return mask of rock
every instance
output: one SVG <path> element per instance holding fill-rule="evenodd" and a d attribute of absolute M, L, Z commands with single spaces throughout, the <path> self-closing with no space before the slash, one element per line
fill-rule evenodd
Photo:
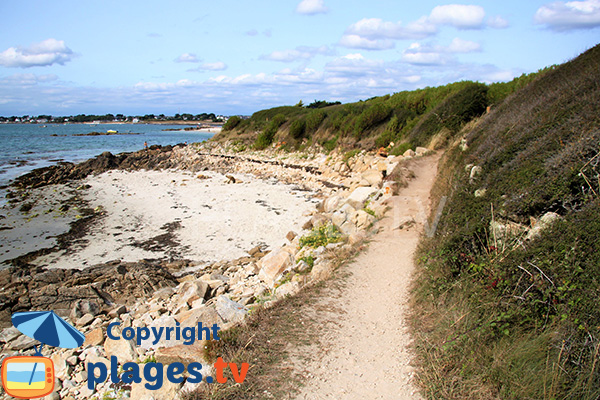
<path fill-rule="evenodd" d="M 137 359 L 137 355 L 134 348 L 135 344 L 132 340 L 127 340 L 119 336 L 121 338 L 118 340 L 113 340 L 107 337 L 104 343 L 104 349 L 107 357 L 109 360 L 111 356 L 116 356 L 120 364 L 122 365 L 127 362 L 135 361 Z M 113 333 L 115 330 L 113 327 Z"/>
<path fill-rule="evenodd" d="M 261 251 L 261 247 L 262 246 L 258 245 L 249 250 L 248 253 L 251 256 L 253 256 Z"/>
<path fill-rule="evenodd" d="M 356 224 L 357 228 L 362 229 L 366 229 L 375 221 L 375 217 L 368 213 L 362 210 L 358 210 L 356 216 Z"/>
<path fill-rule="evenodd" d="M 556 221 L 562 218 L 559 214 L 552 212 L 548 212 L 544 214 L 530 230 L 525 239 L 528 240 L 532 240 L 540 236 L 542 232 L 548 228 Z"/>
<path fill-rule="evenodd" d="M 351 235 L 357 232 L 358 230 L 356 226 L 352 221 L 348 220 L 346 220 L 340 227 L 339 225 L 339 230 L 345 235 Z"/>
<path fill-rule="evenodd" d="M 13 326 L 11 326 L 11 327 L 3 329 L 0 333 L 0 343 L 8 343 L 22 335 L 18 329 Z"/>
<path fill-rule="evenodd" d="M 159 348 L 155 353 L 156 361 L 165 365 L 177 362 L 183 363 L 186 367 L 193 362 L 205 362 L 204 357 L 204 349 L 206 341 L 202 340 L 198 341 L 191 345 L 186 345 L 182 344 L 166 348 Z"/>
<path fill-rule="evenodd" d="M 338 205 L 342 202 L 342 198 L 341 197 L 337 195 L 333 195 L 324 200 L 323 204 L 323 208 L 324 212 L 329 213 L 330 213 L 337 209 Z"/>
<path fill-rule="evenodd" d="M 331 221 L 335 226 L 340 227 L 347 219 L 347 215 L 345 212 L 341 211 L 337 210 L 339 211 L 336 211 L 332 214 Z"/>
<path fill-rule="evenodd" d="M 283 272 L 293 265 L 293 257 L 284 247 L 273 251 L 261 259 L 258 263 L 260 270 L 258 276 L 261 280 L 271 287 L 273 287 L 276 280 L 280 278 Z"/>
<path fill-rule="evenodd" d="M 317 281 L 325 279 L 329 277 L 332 273 L 334 269 L 334 265 L 329 261 L 321 261 L 323 262 L 316 263 L 313 267 L 310 274 L 312 280 Z"/>
<path fill-rule="evenodd" d="M 313 228 L 317 228 L 321 226 L 325 225 L 329 222 L 327 218 L 322 214 L 317 214 L 313 215 L 310 221 L 311 223 L 311 227 Z"/>
<path fill-rule="evenodd" d="M 294 231 L 289 231 L 286 235 L 286 239 L 290 242 L 291 242 L 297 237 L 297 233 L 293 232 Z"/>
<path fill-rule="evenodd" d="M 311 269 L 310 265 L 303 260 L 302 260 L 298 262 L 294 268 L 294 271 L 301 273 L 303 273 L 308 271 Z"/>
<path fill-rule="evenodd" d="M 78 327 L 83 327 L 88 325 L 94 320 L 94 316 L 92 314 L 88 313 L 87 313 L 77 320 L 75 325 Z"/>
<path fill-rule="evenodd" d="M 378 188 L 381 186 L 383 179 L 383 174 L 378 170 L 374 169 L 370 169 L 361 174 L 361 178 L 367 181 L 369 185 L 369 186 L 373 186 Z"/>
<path fill-rule="evenodd" d="M 164 300 L 167 300 L 171 298 L 175 292 L 174 288 L 170 287 L 165 287 L 158 290 L 153 294 L 153 298 Z"/>
<path fill-rule="evenodd" d="M 22 335 L 17 338 L 6 344 L 5 349 L 8 350 L 24 350 L 32 348 L 35 345 L 41 344 L 36 340 L 29 337 L 25 335 Z"/>
<path fill-rule="evenodd" d="M 142 379 L 140 383 L 132 383 L 130 398 L 137 400 L 172 400 L 179 399 L 179 394 L 184 383 L 174 383 L 169 380 L 167 376 L 167 369 L 165 365 L 163 369 L 163 377 L 162 381 L 163 383 L 161 387 L 154 390 L 148 389 L 145 385 L 147 384 L 152 387 L 156 386 L 156 382 L 149 382 L 145 380 L 143 374 L 141 374 Z"/>
<path fill-rule="evenodd" d="M 86 334 L 84 344 L 82 345 L 98 346 L 103 344 L 105 338 L 104 334 L 104 330 L 100 327 L 99 327 Z"/>
<path fill-rule="evenodd" d="M 364 232 L 360 231 L 361 232 L 352 233 L 354 234 L 349 235 L 348 239 L 348 243 L 352 245 L 359 243 L 366 239 L 366 235 Z"/>
<path fill-rule="evenodd" d="M 74 355 L 73 356 L 69 356 L 66 360 L 67 364 L 73 366 L 77 365 L 78 361 L 78 357 Z"/>
<path fill-rule="evenodd" d="M 232 300 L 225 296 L 218 296 L 215 306 L 217 313 L 226 323 L 230 322 L 237 323 L 243 321 L 247 313 L 246 308 L 240 304 Z"/>
<path fill-rule="evenodd" d="M 312 222 L 312 218 L 308 220 L 302 225 L 302 229 L 305 230 L 309 230 L 313 228 Z"/>
<path fill-rule="evenodd" d="M 46 400 L 59 400 L 61 399 L 60 394 L 56 391 L 55 391 L 50 394 L 44 397 L 43 399 Z"/>
<path fill-rule="evenodd" d="M 159 341 L 155 344 L 153 343 L 155 339 L 151 333 L 149 338 L 141 341 L 140 347 L 146 349 L 157 349 L 161 347 L 169 347 L 177 345 L 182 343 L 182 341 L 176 341 L 173 334 L 168 341 L 166 338 L 166 334 L 163 333 Z M 178 325 L 176 319 L 172 316 L 164 314 L 152 322 L 152 323 L 147 326 L 148 329 L 152 330 L 152 328 L 159 329 L 163 327 L 166 329 L 167 327 L 174 328 Z M 124 341 L 122 339 L 118 341 Z"/>
<path fill-rule="evenodd" d="M 422 147 L 416 147 L 415 152 L 416 155 L 418 156 L 422 156 L 428 153 L 429 151 L 429 149 Z"/>
<path fill-rule="evenodd" d="M 367 199 L 378 190 L 372 187 L 358 187 L 350 194 L 346 200 L 346 203 L 353 207 L 355 209 L 362 209 Z"/>
<path fill-rule="evenodd" d="M 125 305 L 121 305 L 112 309 L 108 314 L 109 318 L 116 318 L 123 314 L 127 312 L 127 308 Z"/>
<path fill-rule="evenodd" d="M 416 154 L 413 150 L 409 149 L 407 150 L 403 153 L 403 157 L 414 157 Z"/>
<path fill-rule="evenodd" d="M 185 304 L 190 305 L 195 300 L 200 299 L 204 299 L 208 296 L 211 286 L 206 282 L 200 280 L 191 281 L 185 282 L 179 285 L 175 291 L 179 293 L 174 300 L 176 305 L 181 306 Z"/>
<path fill-rule="evenodd" d="M 283 298 L 283 297 L 296 294 L 300 289 L 300 284 L 297 282 L 286 282 L 286 283 L 276 288 L 276 292 L 275 293 L 278 298 Z"/>
<path fill-rule="evenodd" d="M 202 322 L 203 327 L 212 327 L 214 323 L 219 326 L 224 323 L 223 319 L 217 314 L 215 307 L 206 305 L 199 308 L 180 313 L 177 317 L 177 321 L 181 323 L 181 329 L 188 327 L 197 327 L 198 322 Z"/>
<path fill-rule="evenodd" d="M 61 380 L 64 380 L 70 377 L 71 366 L 66 363 L 66 359 L 61 355 L 57 353 L 55 353 L 50 356 L 50 358 L 54 364 L 55 376 Z"/>
<path fill-rule="evenodd" d="M 94 301 L 86 300 L 78 300 L 73 306 L 70 315 L 71 320 L 75 321 L 87 314 L 94 316 L 98 315 L 100 311 L 100 307 L 98 303 Z"/>
<path fill-rule="evenodd" d="M 483 170 L 481 166 L 473 166 L 471 169 L 469 178 L 471 183 L 475 180 L 475 178 L 479 176 L 482 172 Z"/>
<path fill-rule="evenodd" d="M 481 189 L 477 189 L 474 193 L 474 196 L 477 197 L 482 197 L 486 195 L 487 191 L 487 189 L 483 188 L 479 188 Z"/>

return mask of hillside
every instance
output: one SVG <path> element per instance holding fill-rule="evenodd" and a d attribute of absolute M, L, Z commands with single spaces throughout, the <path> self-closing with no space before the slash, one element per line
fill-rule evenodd
<path fill-rule="evenodd" d="M 546 73 L 499 103 L 459 140 L 447 149 L 437 181 L 436 197 L 449 196 L 435 239 L 422 241 L 420 252 L 420 275 L 414 293 L 415 308 L 413 321 L 421 369 L 421 383 L 432 398 L 575 399 L 597 399 L 600 394 L 600 308 L 597 303 L 600 296 L 600 166 L 600 46 L 596 46 L 577 58 Z"/>
<path fill-rule="evenodd" d="M 316 101 L 308 105 L 284 106 L 255 112 L 248 120 L 232 116 L 225 125 L 222 133 L 213 139 L 219 141 L 230 141 L 239 145 L 242 149 L 251 146 L 257 149 L 263 149 L 274 144 L 283 145 L 284 149 L 304 149 L 314 146 L 330 151 L 337 147 L 343 150 L 358 148 L 370 150 L 381 147 L 389 147 L 390 153 L 395 155 L 402 154 L 406 149 L 421 146 L 441 148 L 470 121 L 486 112 L 487 107 L 497 104 L 508 95 L 537 77 L 552 69 L 551 67 L 535 73 L 519 77 L 510 82 L 487 85 L 468 81 L 412 91 L 406 91 L 353 103 L 344 104 Z"/>

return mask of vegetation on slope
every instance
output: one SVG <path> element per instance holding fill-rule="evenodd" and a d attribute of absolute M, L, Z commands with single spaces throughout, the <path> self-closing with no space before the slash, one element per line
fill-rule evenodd
<path fill-rule="evenodd" d="M 215 140 L 233 140 L 262 149 L 277 143 L 284 144 L 284 148 L 303 148 L 313 145 L 319 145 L 329 152 L 337 147 L 345 149 L 360 148 L 369 149 L 392 146 L 391 153 L 398 154 L 411 147 L 429 145 L 441 148 L 468 122 L 484 113 L 488 106 L 499 103 L 507 96 L 549 70 L 550 68 L 519 77 L 508 83 L 496 83 L 488 86 L 480 83 L 465 81 L 438 87 L 430 87 L 413 91 L 405 91 L 354 103 L 344 104 L 337 102 L 316 101 L 304 107 L 301 102 L 294 106 L 282 106 L 256 112 L 248 120 L 235 116 L 230 118 L 224 126 L 223 131 Z"/>
<path fill-rule="evenodd" d="M 466 135 L 467 149 L 456 146 L 448 150 L 438 179 L 437 196 L 448 195 L 448 200 L 434 239 L 424 240 L 420 250 L 420 275 L 414 291 L 416 344 L 421 370 L 420 378 L 429 398 L 578 399 L 597 399 L 600 395 L 600 243 L 600 72 L 600 45 L 570 62 L 550 70 L 501 102 Z M 561 217 L 538 236 L 526 240 L 528 228 L 550 211 Z M 481 167 L 480 174 L 471 176 L 472 164 Z"/>

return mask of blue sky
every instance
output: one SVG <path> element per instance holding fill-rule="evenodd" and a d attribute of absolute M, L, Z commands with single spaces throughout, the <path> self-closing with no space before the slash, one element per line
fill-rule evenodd
<path fill-rule="evenodd" d="M 464 80 L 489 82 L 510 80 L 515 76 L 568 60 L 600 42 L 600 0 L 563 1 L 521 0 L 450 2 L 441 1 L 341 0 L 170 1 L 110 1 L 22 0 L 0 2 L 3 23 L 0 27 L 0 115 L 40 115 L 103 114 L 192 113 L 249 114 L 260 109 L 302 101 L 324 100 L 348 102 L 400 91 Z"/>

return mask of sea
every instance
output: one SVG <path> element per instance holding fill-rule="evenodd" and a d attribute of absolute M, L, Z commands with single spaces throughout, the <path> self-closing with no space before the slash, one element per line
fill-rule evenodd
<path fill-rule="evenodd" d="M 156 145 L 173 145 L 186 142 L 191 143 L 205 141 L 215 134 L 199 131 L 184 131 L 185 125 L 137 124 L 0 124 L 0 188 L 4 187 L 17 177 L 34 169 L 52 165 L 62 161 L 73 162 L 80 162 L 96 156 L 107 151 L 115 154 L 143 149 L 145 141 L 149 146 Z M 106 132 L 112 129 L 120 133 L 139 133 L 135 135 L 127 134 L 122 135 L 80 136 L 93 132 Z"/>

